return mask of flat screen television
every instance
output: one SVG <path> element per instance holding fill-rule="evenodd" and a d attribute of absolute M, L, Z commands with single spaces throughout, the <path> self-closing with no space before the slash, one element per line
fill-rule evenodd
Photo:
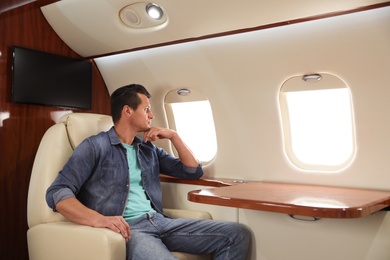
<path fill-rule="evenodd" d="M 92 65 L 90 61 L 76 59 L 16 46 L 13 46 L 12 83 L 12 102 L 17 103 L 32 104 L 72 108 L 77 109 L 91 109 L 92 83 Z"/>

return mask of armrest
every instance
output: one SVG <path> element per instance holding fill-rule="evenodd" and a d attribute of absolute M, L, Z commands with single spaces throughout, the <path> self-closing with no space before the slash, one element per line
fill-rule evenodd
<path fill-rule="evenodd" d="M 183 218 L 202 219 L 212 219 L 211 215 L 208 212 L 204 211 L 187 210 L 181 209 L 174 209 L 164 208 L 164 214 L 172 218 Z"/>
<path fill-rule="evenodd" d="M 88 259 L 101 260 L 126 259 L 126 254 L 125 241 L 122 236 L 108 229 L 102 228 L 95 228 L 76 224 L 72 222 L 56 222 L 36 225 L 28 230 L 27 235 L 29 254 L 29 260 L 51 260 Z"/>
<path fill-rule="evenodd" d="M 29 260 L 50 260 L 54 259 L 58 260 L 81 259 L 108 260 L 122 260 L 126 258 L 126 249 L 124 237 L 108 229 L 102 228 L 95 228 L 81 225 L 71 222 L 56 222 L 36 225 L 28 230 L 27 237 L 29 256 Z M 168 216 L 174 218 L 211 219 L 211 215 L 207 212 L 201 211 L 174 209 L 164 209 L 164 213 Z M 210 255 L 196 255 L 177 252 L 172 252 L 178 259 L 193 260 L 199 260 L 210 259 Z"/>

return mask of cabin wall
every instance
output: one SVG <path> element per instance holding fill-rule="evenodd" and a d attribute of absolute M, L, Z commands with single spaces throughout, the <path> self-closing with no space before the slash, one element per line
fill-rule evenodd
<path fill-rule="evenodd" d="M 390 145 L 387 135 L 390 129 L 390 118 L 388 114 L 388 99 L 390 92 L 388 85 L 388 73 L 390 69 L 390 31 L 388 27 L 390 20 L 390 8 L 379 9 L 264 30 L 134 52 L 95 59 L 110 92 L 122 85 L 132 82 L 144 84 L 152 93 L 152 103 L 155 116 L 154 124 L 168 126 L 163 105 L 165 96 L 171 90 L 182 88 L 194 88 L 208 97 L 212 107 L 217 133 L 218 151 L 215 160 L 209 165 L 205 166 L 206 176 L 215 177 L 240 178 L 250 180 L 259 180 L 384 189 L 390 189 L 390 177 L 387 173 L 390 163 L 387 159 Z M 355 159 L 347 168 L 333 173 L 322 173 L 314 171 L 303 171 L 293 166 L 285 155 L 278 99 L 281 86 L 288 78 L 309 73 L 328 73 L 336 75 L 344 81 L 351 91 L 355 124 L 357 150 Z M 167 150 L 169 145 L 163 144 Z"/>
<path fill-rule="evenodd" d="M 0 48 L 0 172 L 0 255 L 2 259 L 28 259 L 26 234 L 27 230 L 27 218 L 26 214 L 28 185 L 33 162 L 37 148 L 44 133 L 55 122 L 51 118 L 51 112 L 65 113 L 72 111 L 67 109 L 34 105 L 15 104 L 11 103 L 11 45 L 17 45 L 71 57 L 78 58 L 80 57 L 74 52 L 59 38 L 46 21 L 40 9 L 40 3 L 50 1 L 39 1 L 16 8 L 11 8 L 18 5 L 18 1 L 2 1 L 0 16 L 0 33 L 1 37 Z M 109 96 L 104 82 L 98 70 L 94 64 L 93 69 L 93 98 L 92 110 L 82 112 L 93 112 L 105 114 L 109 114 Z M 9 113 L 9 119 L 1 118 L 5 113 Z"/>
<path fill-rule="evenodd" d="M 152 110 L 156 117 L 154 125 L 168 126 L 164 112 L 164 97 L 170 90 L 182 88 L 194 88 L 203 93 L 209 98 L 213 110 L 218 142 L 218 153 L 213 162 L 204 167 L 206 177 L 228 178 L 252 180 L 380 189 L 390 190 L 389 160 L 390 142 L 388 135 L 390 131 L 388 74 L 390 70 L 390 7 L 375 10 L 329 18 L 259 31 L 163 47 L 96 59 L 97 64 L 110 92 L 122 85 L 132 82 L 145 85 L 152 94 Z M 359 219 L 323 219 L 316 221 L 295 220 L 284 214 L 220 207 L 193 203 L 186 200 L 188 191 L 200 188 L 181 184 L 164 184 L 165 203 L 172 207 L 209 210 L 215 219 L 236 220 L 250 227 L 253 234 L 253 241 L 250 260 L 315 259 L 390 259 L 390 239 L 388 235 L 390 220 L 387 212 L 381 212 Z M 284 151 L 282 128 L 278 100 L 279 91 L 283 83 L 291 77 L 309 73 L 331 73 L 341 78 L 350 89 L 352 96 L 357 150 L 353 162 L 345 169 L 331 173 L 301 170 L 291 164 Z M 162 146 L 169 150 L 168 143 L 161 142 Z"/>

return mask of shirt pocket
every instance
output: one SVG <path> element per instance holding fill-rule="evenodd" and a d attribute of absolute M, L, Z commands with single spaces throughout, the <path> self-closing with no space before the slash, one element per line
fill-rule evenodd
<path fill-rule="evenodd" d="M 109 188 L 113 187 L 117 187 L 119 185 L 126 185 L 125 180 L 126 182 L 126 176 L 123 171 L 118 167 L 118 163 L 112 162 L 114 161 L 107 161 L 109 160 L 105 161 L 100 165 L 100 169 L 97 169 L 97 170 L 94 177 L 99 184 L 100 182 L 99 186 Z"/>

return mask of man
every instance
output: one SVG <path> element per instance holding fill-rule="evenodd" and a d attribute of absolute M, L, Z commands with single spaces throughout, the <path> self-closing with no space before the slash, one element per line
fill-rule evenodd
<path fill-rule="evenodd" d="M 88 226 L 108 228 L 121 234 L 126 240 L 127 259 L 139 260 L 175 259 L 169 251 L 178 251 L 191 253 L 208 254 L 213 253 L 216 259 L 245 259 L 250 237 L 249 231 L 239 223 L 208 220 L 180 219 L 171 219 L 163 215 L 161 190 L 159 175 L 161 173 L 181 178 L 196 179 L 204 175 L 201 166 L 191 151 L 175 131 L 150 125 L 154 116 L 149 102 L 150 94 L 142 85 L 133 84 L 117 89 L 111 96 L 111 112 L 114 124 L 110 130 L 88 138 L 77 147 L 71 157 L 47 191 L 46 198 L 48 205 L 55 211 L 59 212 L 71 221 Z M 174 157 L 152 143 L 158 139 L 169 139 L 178 151 L 179 158 Z M 138 132 L 143 132 L 143 138 L 136 136 Z"/>

